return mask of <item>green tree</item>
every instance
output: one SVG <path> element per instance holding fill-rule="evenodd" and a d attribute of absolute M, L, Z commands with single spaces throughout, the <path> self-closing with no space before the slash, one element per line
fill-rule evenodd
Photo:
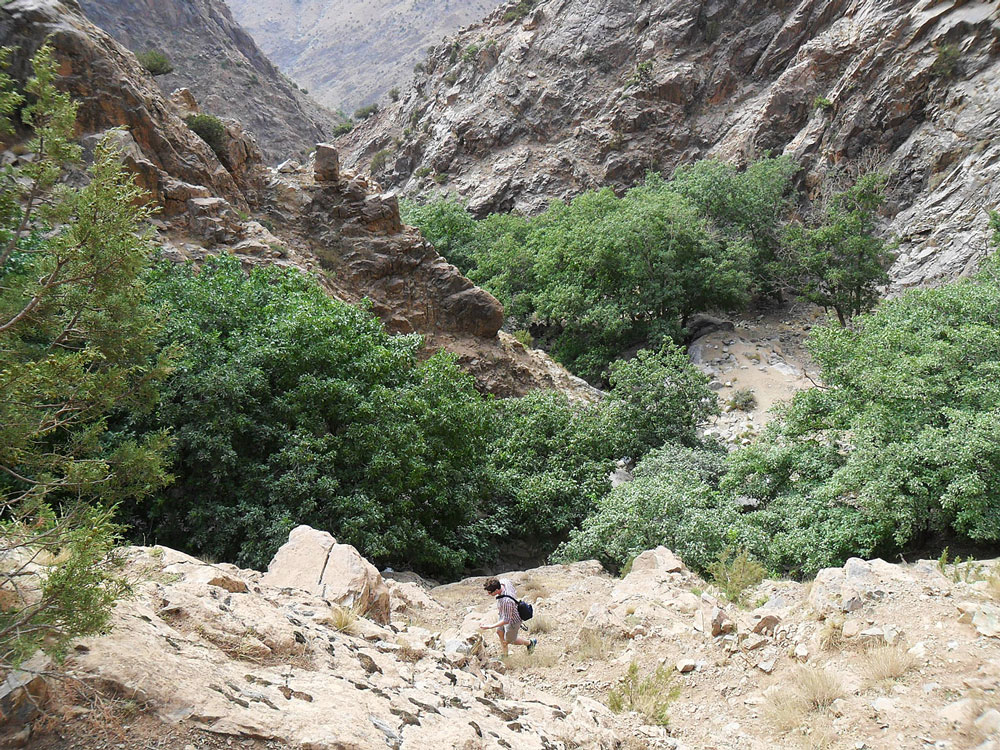
<path fill-rule="evenodd" d="M 476 266 L 475 251 L 479 235 L 478 224 L 461 203 L 453 198 L 423 203 L 406 200 L 402 201 L 400 205 L 402 219 L 404 223 L 418 226 L 425 237 L 442 256 L 466 275 Z"/>
<path fill-rule="evenodd" d="M 877 236 L 877 211 L 883 202 L 887 176 L 877 173 L 862 176 L 850 189 L 834 195 L 826 208 L 822 224 L 811 228 L 800 228 L 792 232 L 795 249 L 795 265 L 800 275 L 799 284 L 800 296 L 827 309 L 833 308 L 842 326 L 851 318 L 873 307 L 880 298 L 879 288 L 888 282 L 888 269 L 894 258 L 890 245 Z"/>
<path fill-rule="evenodd" d="M 976 278 L 960 280 L 932 290 L 913 290 L 856 319 L 853 330 L 836 326 L 816 330 L 809 345 L 822 369 L 823 388 L 799 393 L 761 441 L 734 456 L 732 468 L 722 484 L 730 494 L 754 498 L 759 509 L 745 517 L 742 532 L 746 546 L 776 569 L 809 574 L 852 555 L 890 554 L 941 532 L 980 542 L 1000 540 L 1000 426 L 1000 277 L 993 259 Z"/>
<path fill-rule="evenodd" d="M 294 270 L 261 267 L 246 275 L 234 258 L 208 260 L 199 271 L 165 264 L 151 276 L 151 294 L 170 311 L 160 344 L 182 344 L 187 354 L 165 385 L 158 410 L 123 427 L 140 435 L 169 428 L 175 436 L 172 470 L 178 480 L 166 492 L 125 509 L 136 530 L 173 547 L 262 568 L 295 525 L 305 523 L 327 530 L 378 563 L 410 566 L 435 574 L 452 574 L 490 554 L 493 521 L 480 515 L 480 501 L 491 492 L 483 458 L 489 433 L 489 412 L 470 378 L 444 353 L 421 360 L 419 337 L 390 336 L 370 311 L 332 300 L 315 281 Z"/>
<path fill-rule="evenodd" d="M 14 665 L 40 648 L 59 658 L 72 637 L 98 632 L 105 626 L 114 600 L 126 590 L 115 549 L 118 530 L 112 520 L 115 504 L 146 495 L 167 481 L 162 459 L 166 439 L 161 432 L 140 439 L 107 440 L 106 421 L 112 409 L 148 409 L 155 398 L 154 382 L 164 374 L 168 362 L 152 348 L 156 324 L 137 279 L 149 257 L 150 243 L 139 231 L 151 212 L 138 204 L 144 196 L 124 171 L 107 138 L 98 146 L 87 186 L 74 189 L 60 182 L 67 167 L 78 160 L 80 150 L 72 141 L 77 105 L 55 87 L 56 65 L 50 48 L 42 47 L 33 58 L 34 73 L 21 96 L 8 76 L 0 76 L 0 112 L 3 129 L 10 134 L 9 116 L 19 108 L 35 160 L 22 166 L 5 168 L 0 189 L 0 597 L 0 669 Z"/>
<path fill-rule="evenodd" d="M 713 159 L 703 160 L 678 168 L 671 179 L 671 188 L 692 202 L 729 243 L 745 245 L 748 255 L 748 266 L 754 294 L 780 300 L 789 283 L 791 270 L 786 233 L 787 218 L 791 210 L 794 196 L 792 179 L 800 169 L 789 157 L 762 158 L 741 171 L 729 164 Z"/>

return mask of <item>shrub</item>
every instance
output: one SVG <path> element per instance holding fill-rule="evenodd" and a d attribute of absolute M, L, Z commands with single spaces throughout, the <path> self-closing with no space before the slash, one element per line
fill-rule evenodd
<path fill-rule="evenodd" d="M 830 110 L 833 108 L 833 102 L 829 99 L 823 96 L 816 96 L 813 101 L 813 109 Z"/>
<path fill-rule="evenodd" d="M 189 128 L 208 144 L 219 159 L 223 160 L 227 145 L 225 127 L 223 123 L 218 117 L 208 114 L 189 115 L 185 120 Z"/>
<path fill-rule="evenodd" d="M 422 166 L 414 170 L 414 175 L 418 178 L 422 179 L 426 177 L 431 174 L 432 170 L 429 166 Z M 412 222 L 406 222 L 409 223 L 414 223 Z"/>
<path fill-rule="evenodd" d="M 742 389 L 737 389 L 733 394 L 728 403 L 731 409 L 747 412 L 752 411 L 757 407 L 757 399 L 752 389 L 746 388 Z"/>
<path fill-rule="evenodd" d="M 162 344 L 183 344 L 186 357 L 164 386 L 164 400 L 152 414 L 133 414 L 120 427 L 123 434 L 151 434 L 169 428 L 177 439 L 171 469 L 177 480 L 169 493 L 150 501 L 123 505 L 124 517 L 134 522 L 136 535 L 188 551 L 250 566 L 264 566 L 294 526 L 303 523 L 324 529 L 377 563 L 410 566 L 430 572 L 454 573 L 468 561 L 487 559 L 492 550 L 494 528 L 478 516 L 479 503 L 492 492 L 482 457 L 488 449 L 490 414 L 469 376 L 459 370 L 450 356 L 440 354 L 418 361 L 419 338 L 390 336 L 372 313 L 331 299 L 316 282 L 298 272 L 270 267 L 244 274 L 235 257 L 208 260 L 199 271 L 164 264 L 149 279 L 155 302 L 167 312 Z"/>
<path fill-rule="evenodd" d="M 742 550 L 734 556 L 732 550 L 724 549 L 718 559 L 707 568 L 712 583 L 721 590 L 730 601 L 743 604 L 746 590 L 755 587 L 765 579 L 766 571 L 763 566 L 751 558 L 747 550 Z"/>
<path fill-rule="evenodd" d="M 534 339 L 529 331 L 522 329 L 514 332 L 513 337 L 520 343 L 527 348 L 532 348 L 534 344 Z"/>
<path fill-rule="evenodd" d="M 636 65 L 628 79 L 627 78 L 623 87 L 627 90 L 635 87 L 639 87 L 650 82 L 652 78 L 653 65 L 652 61 L 645 61 Z"/>
<path fill-rule="evenodd" d="M 866 652 L 863 657 L 862 672 L 872 683 L 882 683 L 898 680 L 917 665 L 917 658 L 909 653 L 905 645 L 897 644 L 896 645 L 876 647 Z"/>
<path fill-rule="evenodd" d="M 638 713 L 650 724 L 666 726 L 669 722 L 668 708 L 670 703 L 680 694 L 680 687 L 674 683 L 672 673 L 663 666 L 658 667 L 652 674 L 644 678 L 640 676 L 638 665 L 633 661 L 629 666 L 626 675 L 608 693 L 608 706 L 613 712 L 634 711 Z"/>
<path fill-rule="evenodd" d="M 947 79 L 955 77 L 959 71 L 960 67 L 961 51 L 957 45 L 951 44 L 945 44 L 938 47 L 936 59 L 931 66 L 930 71 L 934 76 Z"/>
<path fill-rule="evenodd" d="M 458 71 L 451 71 L 445 75 L 444 80 L 445 83 L 450 86 L 455 84 L 458 79 Z"/>
<path fill-rule="evenodd" d="M 536 0 L 520 0 L 515 7 L 505 12 L 503 16 L 503 21 L 508 22 L 520 20 L 527 16 L 534 7 Z"/>
<path fill-rule="evenodd" d="M 333 130 L 333 136 L 339 136 L 344 135 L 352 131 L 354 127 L 354 123 L 349 121 L 345 121 L 347 122 L 342 122 L 336 125 Z"/>
<path fill-rule="evenodd" d="M 373 154 L 370 164 L 370 171 L 373 175 L 384 171 L 388 165 L 389 159 L 392 155 L 391 151 L 387 149 L 382 149 Z"/>
<path fill-rule="evenodd" d="M 392 102 L 397 102 L 400 97 L 400 91 L 398 87 L 393 87 L 389 90 L 388 95 Z"/>
<path fill-rule="evenodd" d="M 464 51 L 462 58 L 465 63 L 470 63 L 474 62 L 480 50 L 479 44 L 470 44 Z"/>
<path fill-rule="evenodd" d="M 157 50 L 149 50 L 137 54 L 137 58 L 142 66 L 153 76 L 160 76 L 171 72 L 175 69 L 168 57 L 163 53 Z"/>
<path fill-rule="evenodd" d="M 378 112 L 378 106 L 376 102 L 368 105 L 360 107 L 355 110 L 353 117 L 356 120 L 363 120 L 367 119 Z"/>

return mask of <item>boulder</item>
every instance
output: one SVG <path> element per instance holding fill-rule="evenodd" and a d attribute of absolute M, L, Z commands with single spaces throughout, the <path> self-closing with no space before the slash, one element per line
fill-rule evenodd
<path fill-rule="evenodd" d="M 314 179 L 318 182 L 337 182 L 340 178 L 340 168 L 338 152 L 335 147 L 327 143 L 321 143 L 316 145 L 316 152 L 314 164 Z"/>
<path fill-rule="evenodd" d="M 352 545 L 339 544 L 329 533 L 303 525 L 293 529 L 287 542 L 277 552 L 268 567 L 268 571 L 261 579 L 261 584 L 277 588 L 295 588 L 307 591 L 339 605 L 356 609 L 366 617 L 384 625 L 389 622 L 390 592 L 377 569 L 362 557 Z"/>

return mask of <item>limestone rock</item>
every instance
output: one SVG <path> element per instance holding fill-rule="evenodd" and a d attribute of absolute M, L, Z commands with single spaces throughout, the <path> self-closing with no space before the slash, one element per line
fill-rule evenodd
<path fill-rule="evenodd" d="M 987 603 L 982 603 L 977 609 L 972 619 L 972 624 L 979 634 L 989 637 L 1000 638 L 1000 607 Z"/>
<path fill-rule="evenodd" d="M 316 181 L 325 182 L 337 182 L 340 177 L 340 166 L 338 153 L 333 145 L 326 143 L 321 143 L 316 146 L 316 151 L 314 165 L 314 176 Z"/>
<path fill-rule="evenodd" d="M 376 622 L 384 624 L 389 623 L 390 597 L 388 588 L 375 567 L 365 560 L 352 545 L 338 544 L 330 534 L 307 526 L 300 526 L 290 531 L 289 540 L 277 552 L 269 564 L 267 573 L 261 578 L 261 584 L 277 588 L 298 588 L 343 606 L 355 609 Z"/>

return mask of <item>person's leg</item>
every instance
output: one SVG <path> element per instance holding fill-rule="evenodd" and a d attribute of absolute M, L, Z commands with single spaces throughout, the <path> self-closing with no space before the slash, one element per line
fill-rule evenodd
<path fill-rule="evenodd" d="M 505 629 L 502 625 L 501 627 L 496 629 L 496 632 L 501 645 L 501 654 L 504 659 L 508 656 L 508 644 L 505 638 Z"/>

